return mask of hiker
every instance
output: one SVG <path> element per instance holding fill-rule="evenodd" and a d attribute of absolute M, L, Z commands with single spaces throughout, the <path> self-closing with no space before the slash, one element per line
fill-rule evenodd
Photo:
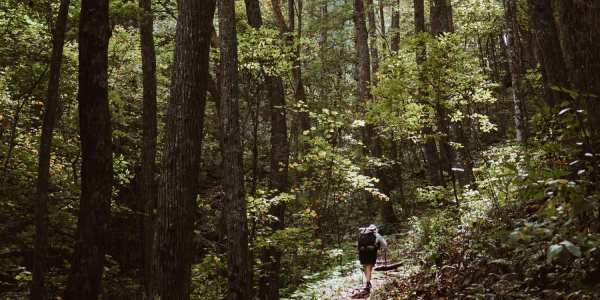
<path fill-rule="evenodd" d="M 371 287 L 371 275 L 377 259 L 378 250 L 382 249 L 387 252 L 387 243 L 383 237 L 379 234 L 376 226 L 372 224 L 367 227 L 359 229 L 358 248 L 359 260 L 362 266 L 363 272 L 366 278 L 365 292 L 369 294 Z"/>

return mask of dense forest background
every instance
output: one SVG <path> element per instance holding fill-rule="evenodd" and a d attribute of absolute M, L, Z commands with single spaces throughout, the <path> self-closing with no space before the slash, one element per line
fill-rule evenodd
<path fill-rule="evenodd" d="M 415 299 L 481 297 L 556 299 L 590 299 L 599 297 L 600 259 L 600 163 L 600 2 L 593 0 L 287 0 L 244 0 L 10 0 L 0 2 L 0 298 L 5 299 L 324 299 L 311 291 L 311 283 L 346 272 L 356 258 L 355 241 L 358 227 L 373 223 L 398 246 L 391 259 L 409 259 L 415 270 L 402 278 L 390 279 L 373 297 Z"/>

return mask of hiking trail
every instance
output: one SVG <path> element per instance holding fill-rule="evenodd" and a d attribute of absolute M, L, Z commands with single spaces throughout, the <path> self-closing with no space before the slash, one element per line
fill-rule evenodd
<path fill-rule="evenodd" d="M 289 299 L 332 299 L 339 300 L 362 299 L 378 300 L 387 299 L 386 294 L 387 288 L 392 282 L 401 280 L 409 277 L 419 271 L 419 265 L 412 257 L 413 247 L 414 243 L 408 232 L 406 231 L 400 233 L 386 236 L 390 253 L 389 263 L 401 262 L 402 263 L 397 269 L 390 271 L 374 271 L 371 280 L 372 286 L 371 293 L 365 297 L 357 297 L 363 289 L 365 285 L 365 281 L 358 258 L 352 262 L 341 266 L 332 272 L 330 276 L 318 281 L 307 285 L 292 295 Z M 378 262 L 378 266 L 385 261 L 381 253 Z"/>

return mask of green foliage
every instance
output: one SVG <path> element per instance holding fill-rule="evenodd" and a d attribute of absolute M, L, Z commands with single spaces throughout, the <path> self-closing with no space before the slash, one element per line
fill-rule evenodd
<path fill-rule="evenodd" d="M 369 106 L 368 118 L 371 122 L 382 125 L 385 130 L 392 131 L 396 138 L 421 143 L 425 138 L 421 133 L 424 126 L 436 127 L 436 111 L 440 106 L 448 110 L 451 122 L 459 124 L 464 121 L 477 127 L 483 133 L 489 133 L 496 130 L 497 126 L 491 123 L 487 115 L 479 111 L 479 107 L 496 103 L 492 93 L 492 86 L 481 68 L 474 53 L 463 45 L 464 34 L 456 33 L 436 38 L 423 34 L 409 41 L 397 54 L 386 59 L 382 64 L 377 83 L 373 90 L 374 100 Z M 422 65 L 415 65 L 415 54 L 421 45 L 427 48 L 427 56 Z"/>
<path fill-rule="evenodd" d="M 452 237 L 456 232 L 457 223 L 455 214 L 448 210 L 442 209 L 432 211 L 430 215 L 419 217 L 412 217 L 409 222 L 411 234 L 415 235 L 418 244 L 424 249 L 425 257 L 428 263 L 439 265 L 442 264 L 444 257 L 448 251 L 449 243 Z"/>
<path fill-rule="evenodd" d="M 225 257 L 211 254 L 205 256 L 200 263 L 192 266 L 192 288 L 191 299 L 222 299 L 226 292 L 226 281 L 224 277 L 225 271 Z"/>
<path fill-rule="evenodd" d="M 292 60 L 294 56 L 294 49 L 293 45 L 289 45 L 288 41 L 294 37 L 286 35 L 282 37 L 278 30 L 264 26 L 259 29 L 255 29 L 250 27 L 245 29 L 238 37 L 239 69 L 250 73 L 254 76 L 259 77 L 264 75 L 273 76 L 281 76 L 290 73 L 292 66 Z"/>

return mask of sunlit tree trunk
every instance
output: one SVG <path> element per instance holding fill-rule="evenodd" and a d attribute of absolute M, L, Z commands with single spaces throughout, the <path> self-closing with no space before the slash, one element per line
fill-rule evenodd
<path fill-rule="evenodd" d="M 48 235 L 48 193 L 50 178 L 50 161 L 53 133 L 56 121 L 59 95 L 60 75 L 68 13 L 70 0 L 61 0 L 58 14 L 53 33 L 52 48 L 52 52 L 50 64 L 50 76 L 47 89 L 47 95 L 43 117 L 43 121 L 39 149 L 38 174 L 37 183 L 35 213 L 35 242 L 34 255 L 33 278 L 31 289 L 31 300 L 43 300 L 48 299 L 48 296 L 45 284 L 45 274 L 47 269 Z"/>
<path fill-rule="evenodd" d="M 171 92 L 167 112 L 161 178 L 158 193 L 155 241 L 156 252 L 155 261 L 160 299 L 189 299 L 191 282 L 192 244 L 193 228 L 195 216 L 196 200 L 198 193 L 198 181 L 201 154 L 205 103 L 209 80 L 209 51 L 212 31 L 211 27 L 214 14 L 215 1 L 179 0 L 178 5 L 178 12 L 175 43 L 175 51 L 171 84 Z"/>
<path fill-rule="evenodd" d="M 515 136 L 516 140 L 523 143 L 527 141 L 526 123 L 523 94 L 521 87 L 521 59 L 519 43 L 520 36 L 519 31 L 519 27 L 517 21 L 517 8 L 514 0 L 505 0 L 505 17 L 507 30 L 504 36 L 504 41 L 506 45 L 507 55 L 511 77 L 512 95 L 514 110 Z"/>
<path fill-rule="evenodd" d="M 111 128 L 111 117 L 108 98 L 108 46 L 110 35 L 108 0 L 82 0 L 81 5 L 79 32 L 79 118 L 82 162 L 81 169 L 81 192 L 76 241 L 65 298 L 73 300 L 86 299 L 98 299 L 102 291 L 101 281 L 104 268 L 108 225 L 109 221 L 113 178 Z"/>

